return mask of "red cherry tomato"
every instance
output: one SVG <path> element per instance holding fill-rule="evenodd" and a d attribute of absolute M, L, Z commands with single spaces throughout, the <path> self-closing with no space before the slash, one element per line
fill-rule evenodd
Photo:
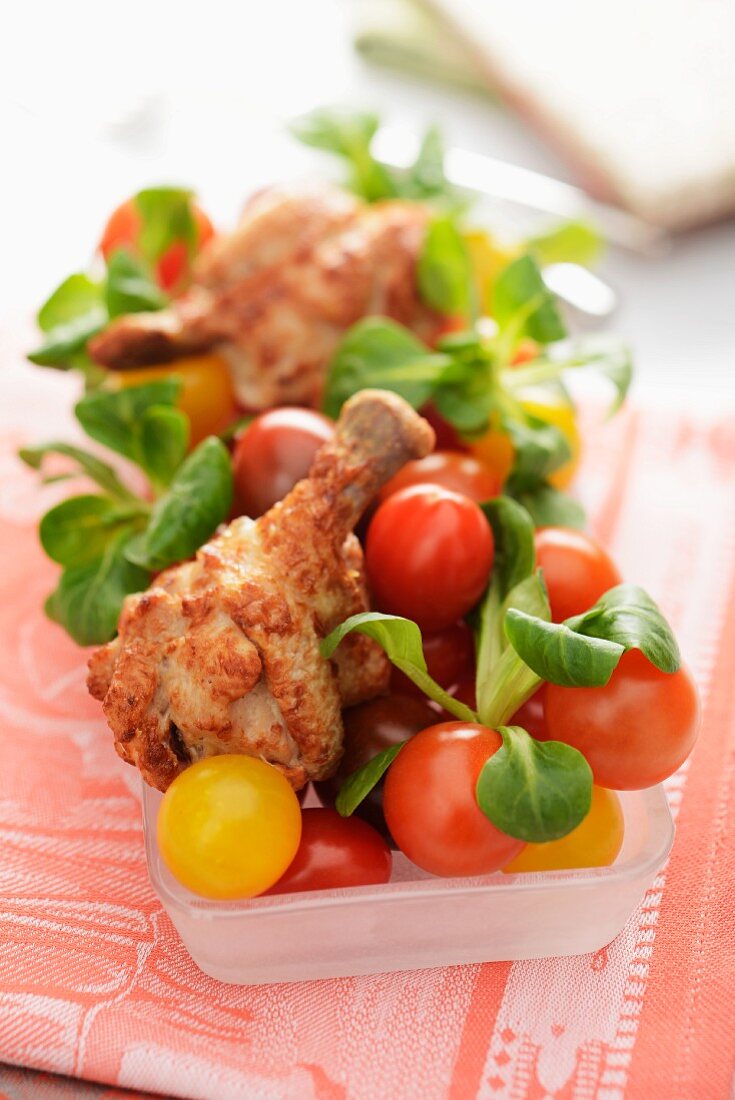
<path fill-rule="evenodd" d="M 325 805 L 333 805 L 346 778 L 384 749 L 409 739 L 421 730 L 436 723 L 436 714 L 425 700 L 393 693 L 350 708 L 343 712 L 344 734 L 344 753 L 336 773 L 332 778 L 313 784 L 320 799 Z M 383 782 L 382 779 L 355 810 L 355 815 L 364 819 L 391 842 L 383 812 Z"/>
<path fill-rule="evenodd" d="M 448 689 L 459 682 L 472 676 L 474 668 L 474 638 L 471 630 L 463 619 L 444 630 L 423 636 L 423 650 L 429 673 L 441 687 Z M 391 672 L 391 686 L 394 691 L 402 692 L 424 700 L 424 694 L 404 674 L 394 667 Z"/>
<path fill-rule="evenodd" d="M 265 893 L 277 894 L 384 883 L 389 881 L 392 868 L 392 854 L 386 842 L 370 825 L 356 817 L 342 818 L 335 810 L 322 808 L 303 809 L 301 840 L 293 861 L 280 880 Z"/>
<path fill-rule="evenodd" d="M 387 823 L 395 840 L 408 858 L 429 873 L 445 876 L 478 875 L 490 873 L 506 865 L 523 847 L 523 842 L 508 836 L 496 828 L 478 807 L 475 793 L 476 783 L 483 765 L 503 744 L 498 732 L 476 724 L 446 722 L 421 731 L 405 745 L 388 770 L 384 792 L 384 809 Z"/>
<path fill-rule="evenodd" d="M 473 456 L 447 451 L 437 451 L 424 458 L 407 463 L 381 490 L 380 499 L 384 500 L 400 489 L 417 484 L 439 485 L 454 492 L 462 494 L 479 503 L 498 495 L 501 488 L 500 481 L 492 471 Z"/>
<path fill-rule="evenodd" d="M 493 557 L 493 540 L 490 526 L 478 506 L 468 498 L 437 486 L 417 485 L 400 490 L 380 505 L 369 526 L 366 547 L 367 571 L 377 604 L 383 610 L 414 619 L 423 630 L 431 632 L 443 630 L 465 616 L 483 593 L 492 567 Z"/>
<path fill-rule="evenodd" d="M 290 491 L 298 481 L 306 477 L 317 452 L 334 434 L 334 423 L 318 412 L 296 407 L 280 407 L 260 414 L 247 426 L 236 442 L 233 457 L 233 471 L 239 512 L 256 518 L 267 511 Z"/>
<path fill-rule="evenodd" d="M 562 741 L 574 746 L 586 757 L 598 785 L 617 790 L 647 788 L 673 774 L 689 755 L 697 736 L 699 713 L 697 692 L 689 672 L 683 667 L 673 674 L 662 673 L 637 650 L 631 650 L 623 655 L 608 684 L 598 688 L 568 688 L 550 684 L 546 685 L 545 715 L 548 739 Z"/>
<path fill-rule="evenodd" d="M 599 544 L 588 535 L 573 529 L 548 527 L 541 529 L 536 534 L 537 565 L 542 569 L 548 591 L 553 621 L 559 622 L 588 610 L 607 590 L 621 583 L 621 577 L 616 566 Z"/>
<path fill-rule="evenodd" d="M 137 254 L 139 250 L 139 237 L 141 229 L 141 217 L 135 203 L 135 198 L 131 198 L 119 206 L 110 216 L 103 232 L 99 247 L 102 254 L 106 260 L 116 249 L 126 248 Z M 157 261 L 156 270 L 157 281 L 164 290 L 171 291 L 180 284 L 188 273 L 190 259 L 188 249 L 184 241 L 173 241 Z M 192 213 L 197 233 L 196 251 L 198 252 L 215 234 L 210 219 L 197 204 L 192 203 Z"/>

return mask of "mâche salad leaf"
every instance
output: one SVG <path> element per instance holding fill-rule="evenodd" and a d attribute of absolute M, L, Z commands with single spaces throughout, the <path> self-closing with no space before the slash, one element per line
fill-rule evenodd
<path fill-rule="evenodd" d="M 58 441 L 19 449 L 19 456 L 30 468 L 41 471 L 45 459 L 52 455 L 58 455 L 73 460 L 77 468 L 72 472 L 61 476 L 65 479 L 82 476 L 92 480 L 110 496 L 121 501 L 138 502 L 138 498 L 121 481 L 113 467 L 101 460 L 96 456 L 76 446 Z M 59 480 L 58 474 L 52 480 Z"/>
<path fill-rule="evenodd" d="M 57 587 L 46 602 L 47 615 L 62 626 L 81 645 L 103 644 L 114 637 L 124 596 L 144 589 L 150 581 L 151 573 L 191 556 L 228 516 L 232 497 L 232 476 L 229 455 L 222 441 L 213 437 L 204 440 L 187 458 L 185 453 L 189 434 L 188 418 L 174 406 L 181 384 L 173 377 L 114 392 L 99 392 L 83 398 L 76 407 L 77 418 L 92 438 L 136 463 L 147 475 L 156 496 L 154 504 L 137 496 L 122 482 L 113 467 L 82 448 L 59 442 L 24 448 L 19 456 L 31 467 L 40 471 L 49 456 L 65 457 L 75 464 L 70 476 L 90 478 L 103 492 L 72 496 L 49 510 L 40 522 L 40 538 L 47 555 L 64 567 Z"/>
<path fill-rule="evenodd" d="M 331 362 L 323 400 L 323 409 L 328 415 L 336 419 L 344 402 L 360 390 L 373 387 L 387 389 L 400 395 L 415 408 L 421 407 L 430 397 L 438 380 L 451 365 L 450 357 L 441 353 L 433 352 L 406 328 L 386 318 L 369 316 L 351 328 L 340 345 Z"/>
<path fill-rule="evenodd" d="M 331 632 L 321 643 L 320 652 L 323 657 L 330 658 L 343 638 L 353 632 L 365 634 L 381 645 L 390 661 L 427 695 L 459 720 L 476 721 L 478 717 L 470 708 L 451 696 L 432 679 L 428 672 L 423 651 L 421 631 L 413 621 L 397 616 L 376 612 L 363 612 L 350 617 Z"/>
<path fill-rule="evenodd" d="M 190 258 L 196 249 L 198 232 L 194 214 L 194 193 L 190 189 L 175 187 L 156 187 L 142 190 L 135 195 L 132 201 L 140 217 L 140 228 L 138 243 L 143 257 L 151 269 L 174 242 L 183 242 Z"/>
<path fill-rule="evenodd" d="M 531 255 L 525 254 L 514 260 L 501 272 L 495 283 L 493 293 L 493 315 L 504 341 L 514 343 L 527 336 L 543 346 L 565 338 L 566 329 L 556 306 L 554 296 L 544 283 L 538 265 Z"/>
<path fill-rule="evenodd" d="M 173 563 L 190 557 L 207 539 L 229 513 L 233 490 L 230 458 L 226 446 L 217 437 L 208 437 L 183 461 L 167 491 L 155 504 L 145 531 L 125 551 L 130 560 L 151 571 L 159 571 Z"/>
<path fill-rule="evenodd" d="M 403 742 L 388 747 L 369 760 L 361 767 L 347 777 L 343 784 L 335 801 L 335 807 L 342 817 L 349 817 L 375 786 L 379 783 L 405 743 Z"/>
<path fill-rule="evenodd" d="M 542 264 L 569 263 L 588 265 L 599 259 L 604 246 L 604 241 L 598 229 L 590 222 L 579 220 L 571 220 L 553 226 L 544 233 L 529 238 L 526 242 L 527 250 Z"/>
<path fill-rule="evenodd" d="M 542 621 L 539 617 L 519 609 L 510 609 L 505 616 L 505 629 L 510 643 L 526 665 L 547 682 L 571 687 L 593 687 L 607 684 L 623 653 L 632 648 L 639 649 L 654 666 L 667 673 L 674 673 L 680 666 L 680 655 L 674 634 L 656 604 L 644 590 L 635 585 L 623 584 L 611 589 L 587 612 L 558 624 Z"/>
<path fill-rule="evenodd" d="M 167 305 L 169 298 L 158 286 L 149 274 L 145 263 L 124 249 L 117 249 L 110 257 L 107 267 L 107 277 L 104 289 L 104 296 L 109 320 L 124 314 L 160 310 Z"/>
<path fill-rule="evenodd" d="M 125 543 L 131 532 L 123 529 L 114 534 L 97 557 L 87 563 L 67 567 L 63 572 L 57 587 L 45 603 L 46 615 L 65 629 L 75 642 L 83 646 L 102 644 L 114 637 L 123 601 L 126 595 L 144 589 L 150 581 L 150 573 L 128 561 L 124 553 Z"/>
<path fill-rule="evenodd" d="M 75 407 L 75 414 L 85 431 L 91 438 L 131 460 L 141 467 L 156 486 L 166 485 L 183 459 L 188 441 L 188 420 L 174 405 L 180 394 L 182 382 L 174 376 L 134 386 L 114 391 L 98 391 L 81 399 Z"/>
<path fill-rule="evenodd" d="M 508 835 L 533 843 L 545 843 L 567 835 L 587 816 L 591 805 L 593 776 L 588 763 L 578 750 L 561 742 L 539 742 L 518 726 L 498 726 L 498 731 L 503 739 L 503 746 L 485 762 L 478 779 L 476 791 L 479 807 L 494 825 Z"/>
<path fill-rule="evenodd" d="M 449 316 L 476 317 L 477 307 L 473 276 L 468 250 L 454 218 L 448 214 L 433 218 L 426 231 L 417 265 L 417 278 L 419 290 L 424 301 L 435 310 Z"/>

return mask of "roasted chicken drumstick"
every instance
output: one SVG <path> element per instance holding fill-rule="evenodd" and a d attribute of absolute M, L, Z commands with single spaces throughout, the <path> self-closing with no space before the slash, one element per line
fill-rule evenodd
<path fill-rule="evenodd" d="M 217 236 L 195 262 L 190 290 L 164 311 L 122 316 L 89 343 L 90 355 L 103 366 L 123 368 L 166 361 L 215 348 L 229 363 L 237 398 L 244 407 L 256 410 L 280 404 L 319 405 L 327 365 L 345 331 L 362 317 L 372 314 L 387 315 L 411 328 L 428 341 L 436 334 L 440 317 L 421 302 L 417 289 L 416 264 L 430 213 L 419 203 L 391 201 L 368 205 L 331 185 L 309 188 L 269 188 L 251 198 L 234 233 Z"/>
<path fill-rule="evenodd" d="M 348 636 L 332 662 L 320 657 L 319 640 L 348 616 L 368 609 L 361 549 L 351 530 L 381 485 L 409 460 L 426 455 L 434 444 L 432 428 L 399 397 L 382 391 L 362 391 L 344 406 L 334 437 L 318 453 L 309 476 L 260 519 L 238 518 L 198 551 L 196 559 L 165 570 L 148 591 L 126 598 L 116 639 L 92 655 L 88 683 L 90 692 L 101 701 L 120 757 L 139 768 L 147 783 L 163 791 L 188 764 L 215 753 L 243 753 L 260 757 L 282 770 L 295 789 L 332 773 L 342 752 L 341 709 L 380 693 L 387 686 L 388 666 L 382 650 L 364 635 Z"/>

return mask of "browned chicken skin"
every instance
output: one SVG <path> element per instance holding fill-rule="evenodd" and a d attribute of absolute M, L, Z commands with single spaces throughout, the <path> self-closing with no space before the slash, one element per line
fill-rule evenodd
<path fill-rule="evenodd" d="M 248 202 L 236 231 L 216 238 L 195 262 L 191 288 L 166 311 L 122 316 L 91 341 L 88 349 L 99 364 L 118 369 L 171 360 L 215 348 L 230 364 L 237 400 L 248 409 L 261 409 L 280 404 L 319 405 L 327 365 L 345 331 L 364 315 L 389 315 L 429 341 L 437 330 L 439 316 L 423 304 L 418 294 L 415 269 L 429 214 L 422 204 L 396 201 L 368 205 L 332 186 L 307 188 L 271 188 L 257 194 Z"/>
<path fill-rule="evenodd" d="M 386 690 L 389 669 L 381 648 L 363 635 L 348 636 L 331 662 L 320 657 L 319 640 L 348 616 L 368 609 L 361 549 L 351 530 L 379 488 L 408 460 L 426 455 L 434 444 L 432 428 L 399 397 L 381 391 L 362 391 L 343 407 L 334 438 L 320 449 L 309 476 L 260 519 L 238 518 L 198 551 L 195 560 L 165 570 L 147 592 L 126 598 L 116 639 L 91 656 L 88 689 L 102 704 L 120 757 L 139 768 L 147 783 L 163 791 L 189 763 L 213 754 L 242 753 L 260 757 L 281 769 L 295 788 L 332 774 L 341 754 L 342 732 L 341 710 Z"/>

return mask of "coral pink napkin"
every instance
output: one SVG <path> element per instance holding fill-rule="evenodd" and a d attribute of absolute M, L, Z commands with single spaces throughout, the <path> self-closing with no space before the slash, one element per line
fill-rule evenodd
<path fill-rule="evenodd" d="M 116 758 L 98 705 L 86 695 L 84 654 L 43 617 L 41 606 L 57 572 L 37 547 L 37 515 L 65 490 L 44 488 L 13 457 L 20 443 L 70 432 L 71 383 L 64 377 L 13 367 L 3 373 L 0 416 L 6 423 L 0 455 L 0 701 L 0 1060 L 117 1085 L 209 1100 L 372 1100 L 376 1098 L 558 1100 L 723 1100 L 730 1095 L 735 1051 L 734 865 L 735 861 L 735 422 L 636 409 L 591 434 L 581 491 L 590 509 L 593 529 L 606 540 L 626 576 L 648 588 L 672 620 L 702 690 L 705 724 L 692 760 L 667 785 L 678 828 L 672 856 L 625 932 L 594 956 L 460 967 L 291 985 L 238 987 L 216 983 L 195 968 L 150 888 L 144 860 L 136 776 Z"/>

